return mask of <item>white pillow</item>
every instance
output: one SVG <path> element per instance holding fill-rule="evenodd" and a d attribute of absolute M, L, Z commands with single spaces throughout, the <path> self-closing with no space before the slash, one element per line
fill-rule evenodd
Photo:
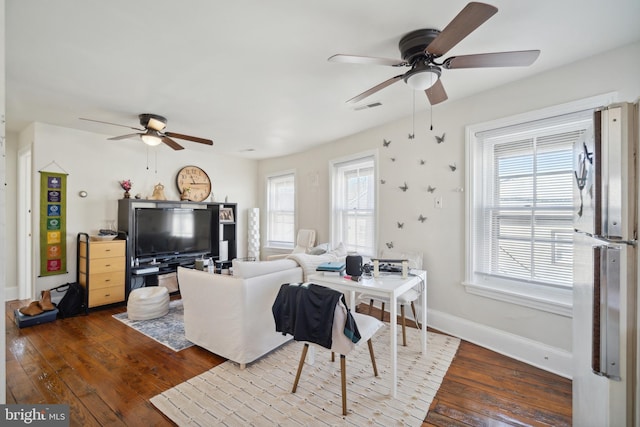
<path fill-rule="evenodd" d="M 337 246 L 330 251 L 327 252 L 339 258 L 346 257 L 347 253 L 347 251 L 343 243 L 341 241 Z"/>
<path fill-rule="evenodd" d="M 317 274 L 316 268 L 322 263 L 327 262 L 335 261 L 339 260 L 332 254 L 328 253 L 320 255 L 300 254 L 292 254 L 288 255 L 287 259 L 296 263 L 303 269 L 304 281 L 308 281 L 308 276 L 312 274 Z"/>
<path fill-rule="evenodd" d="M 313 255 L 320 255 L 325 253 L 328 251 L 329 245 L 328 243 L 323 243 L 311 248 L 308 252 L 308 254 Z"/>
<path fill-rule="evenodd" d="M 261 275 L 287 270 L 298 266 L 294 260 L 286 259 L 282 259 L 270 261 L 242 261 L 233 259 L 232 263 L 233 269 L 233 277 L 249 278 Z"/>

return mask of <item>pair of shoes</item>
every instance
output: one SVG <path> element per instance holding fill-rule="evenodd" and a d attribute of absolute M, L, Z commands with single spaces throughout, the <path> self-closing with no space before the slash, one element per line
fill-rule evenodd
<path fill-rule="evenodd" d="M 55 305 L 52 303 L 51 299 L 51 295 L 49 290 L 43 290 L 41 293 L 41 299 L 39 302 L 41 307 L 43 311 L 50 311 L 54 309 L 55 309 Z"/>
<path fill-rule="evenodd" d="M 22 307 L 19 309 L 20 313 L 21 313 L 28 316 L 34 316 L 43 313 L 44 311 L 41 307 L 39 301 L 32 301 L 28 306 Z"/>
<path fill-rule="evenodd" d="M 41 292 L 41 301 L 33 301 L 27 306 L 23 307 L 18 310 L 24 315 L 33 316 L 38 315 L 46 311 L 50 311 L 55 309 L 55 305 L 51 301 L 51 296 L 49 290 L 45 290 Z"/>

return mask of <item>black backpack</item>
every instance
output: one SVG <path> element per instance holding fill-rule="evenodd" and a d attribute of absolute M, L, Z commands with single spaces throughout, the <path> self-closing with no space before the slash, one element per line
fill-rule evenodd
<path fill-rule="evenodd" d="M 63 292 L 67 291 L 63 297 L 57 305 L 58 310 L 58 316 L 62 318 L 72 317 L 81 314 L 86 313 L 86 307 L 84 289 L 80 284 L 74 282 L 72 283 L 67 283 L 51 289 L 50 291 Z"/>

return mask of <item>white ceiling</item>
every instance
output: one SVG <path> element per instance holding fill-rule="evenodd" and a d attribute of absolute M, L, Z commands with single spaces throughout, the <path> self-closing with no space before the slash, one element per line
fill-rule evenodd
<path fill-rule="evenodd" d="M 6 0 L 6 102 L 8 131 L 19 131 L 31 122 L 36 121 L 114 136 L 130 133 L 126 129 L 78 120 L 84 117 L 138 127 L 138 113 L 155 113 L 169 118 L 167 131 L 214 139 L 214 148 L 179 140 L 187 149 L 231 154 L 251 158 L 266 158 L 303 150 L 412 114 L 413 94 L 402 80 L 359 103 L 382 102 L 380 107 L 356 111 L 344 101 L 399 73 L 397 69 L 382 66 L 329 63 L 326 58 L 336 53 L 400 58 L 397 43 L 406 32 L 421 28 L 443 29 L 468 2 L 464 0 L 332 0 L 312 1 L 290 0 L 179 1 L 171 0 Z M 541 49 L 540 58 L 529 68 L 444 70 L 442 80 L 449 97 L 448 102 L 640 40 L 640 0 L 541 0 L 531 1 L 487 0 L 500 11 L 444 56 L 514 50 Z M 418 111 L 429 109 L 426 97 L 418 92 L 416 100 Z M 598 64 L 603 70 L 616 64 Z M 133 140 L 104 143 L 127 144 Z"/>

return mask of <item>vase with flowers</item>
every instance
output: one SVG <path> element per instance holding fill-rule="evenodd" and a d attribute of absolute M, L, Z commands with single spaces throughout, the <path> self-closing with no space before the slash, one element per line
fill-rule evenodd
<path fill-rule="evenodd" d="M 132 183 L 131 180 L 127 179 L 128 180 L 124 180 L 120 181 L 120 185 L 123 190 L 125 190 L 124 197 L 125 198 L 130 198 L 130 194 L 129 191 L 130 191 L 132 187 Z"/>

